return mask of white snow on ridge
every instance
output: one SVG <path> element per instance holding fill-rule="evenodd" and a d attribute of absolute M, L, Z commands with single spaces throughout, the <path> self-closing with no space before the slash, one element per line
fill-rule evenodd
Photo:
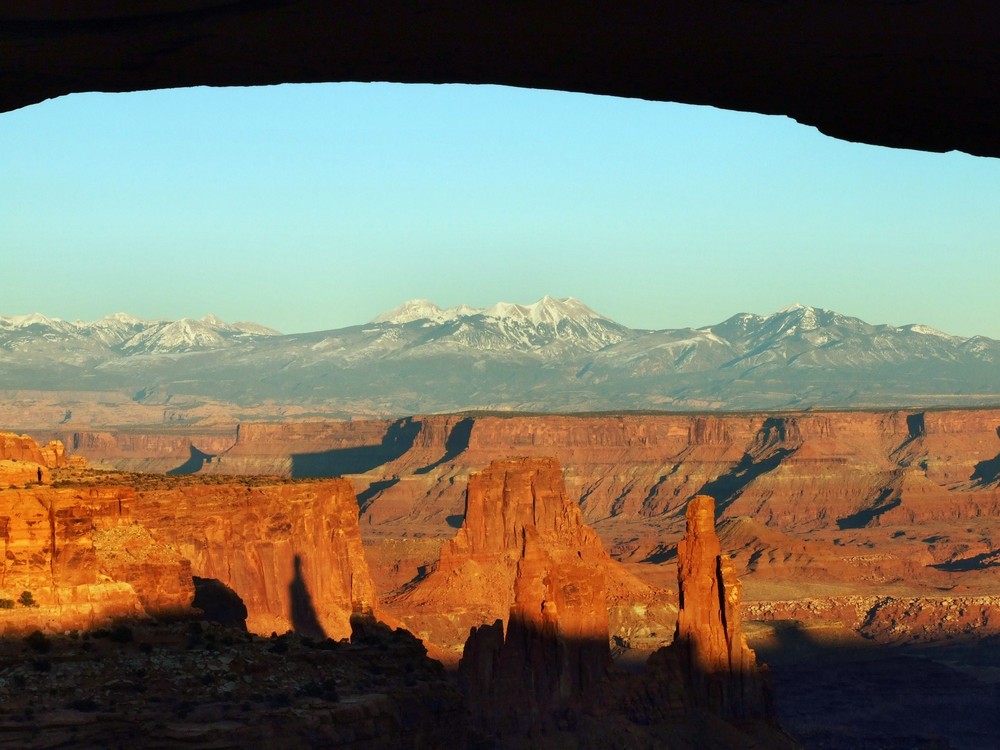
<path fill-rule="evenodd" d="M 402 324 L 419 320 L 430 320 L 436 322 L 443 322 L 451 318 L 445 313 L 449 313 L 428 300 L 422 299 L 414 299 L 406 302 L 393 309 L 380 314 L 373 319 L 371 323 L 389 323 Z"/>
<path fill-rule="evenodd" d="M 804 310 L 813 310 L 812 306 L 806 306 L 800 303 L 795 302 L 780 309 L 774 312 L 771 316 Z"/>
<path fill-rule="evenodd" d="M 597 313 L 573 297 L 555 298 L 547 295 L 537 302 L 525 305 L 515 303 L 499 302 L 487 308 L 476 308 L 465 305 L 444 309 L 427 300 L 420 299 L 410 300 L 395 308 L 375 317 L 371 323 L 403 324 L 420 320 L 426 320 L 436 323 L 444 323 L 478 315 L 491 318 L 524 321 L 537 325 L 542 324 L 553 326 L 565 320 L 577 321 L 597 319 L 612 322 L 607 318 Z"/>
<path fill-rule="evenodd" d="M 928 326 L 916 324 L 901 326 L 900 330 L 904 330 L 923 335 L 933 336 L 948 340 L 957 341 L 964 340 L 960 337 L 954 336 Z"/>
<path fill-rule="evenodd" d="M 0 321 L 5 327 L 16 328 L 26 328 L 33 325 L 40 325 L 55 329 L 62 330 L 73 325 L 58 318 L 50 318 L 40 313 L 35 312 L 24 315 L 18 315 L 6 317 L 0 317 Z"/>

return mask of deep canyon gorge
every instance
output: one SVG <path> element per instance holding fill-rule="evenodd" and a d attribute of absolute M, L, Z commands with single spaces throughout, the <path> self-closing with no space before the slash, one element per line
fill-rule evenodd
<path fill-rule="evenodd" d="M 403 684 L 382 686 L 382 742 L 398 735 L 400 705 L 440 683 L 457 702 L 416 714 L 467 710 L 466 736 L 508 741 L 525 727 L 564 744 L 619 731 L 641 743 L 693 741 L 691 720 L 735 746 L 792 741 L 768 728 L 775 719 L 806 747 L 900 746 L 943 741 L 945 747 L 989 747 L 998 692 L 1000 593 L 996 572 L 1000 518 L 1000 410 L 970 410 L 740 414 L 495 415 L 461 414 L 382 420 L 250 423 L 195 434 L 167 428 L 62 432 L 55 425 L 27 430 L 38 440 L 6 434 L 0 463 L 6 554 L 0 622 L 11 645 L 33 630 L 57 633 L 107 630 L 123 620 L 185 620 L 196 608 L 220 622 L 233 617 L 251 639 L 289 631 L 310 644 L 325 642 L 393 643 L 411 670 Z M 722 662 L 756 673 L 738 645 L 743 637 L 771 667 L 760 691 L 743 680 L 705 683 L 678 652 L 684 620 L 685 541 L 697 497 L 712 497 L 719 545 L 718 592 L 693 598 L 718 604 L 723 622 L 744 624 L 731 637 L 698 614 L 696 630 L 731 646 Z M 435 671 L 424 651 L 459 674 L 458 684 Z M 911 683 L 914 670 L 933 675 L 933 686 L 917 692 Z M 511 685 L 535 685 L 532 700 Z M 857 700 L 832 699 L 848 689 Z M 33 607 L 17 601 L 28 590 Z"/>

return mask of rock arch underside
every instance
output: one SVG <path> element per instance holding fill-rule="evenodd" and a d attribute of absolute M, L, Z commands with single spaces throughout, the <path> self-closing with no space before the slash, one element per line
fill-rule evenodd
<path fill-rule="evenodd" d="M 386 0 L 364 3 L 339 3 L 323 0 L 93 0 L 85 4 L 13 0 L 0 7 L 0 112 L 70 93 L 89 91 L 129 91 L 202 85 L 258 85 L 288 82 L 379 81 L 439 83 L 491 83 L 690 103 L 789 116 L 837 138 L 895 147 L 1000 156 L 1000 19 L 992 0 L 806 0 L 784 1 L 706 0 L 667 3 L 662 0 L 616 0 L 501 3 L 472 0 Z"/>

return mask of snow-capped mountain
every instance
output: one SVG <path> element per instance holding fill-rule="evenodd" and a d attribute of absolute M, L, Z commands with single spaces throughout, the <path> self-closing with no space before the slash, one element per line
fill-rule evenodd
<path fill-rule="evenodd" d="M 969 405 L 1000 402 L 1000 342 L 984 337 L 961 338 L 921 325 L 875 325 L 828 310 L 796 304 L 765 316 L 743 312 L 717 324 L 694 329 L 633 330 L 601 315 L 574 298 L 544 298 L 531 304 L 498 303 L 482 309 L 465 305 L 444 309 L 427 300 L 412 300 L 359 326 L 287 336 L 253 323 L 227 323 L 214 316 L 174 321 L 146 321 L 120 313 L 90 323 L 61 321 L 38 314 L 0 318 L 0 384 L 7 388 L 80 389 L 80 385 L 165 399 L 172 394 L 242 403 L 336 404 L 336 408 L 316 406 L 317 414 L 385 413 L 394 414 L 472 409 L 589 410 L 642 409 L 749 409 L 908 405 Z"/>
<path fill-rule="evenodd" d="M 483 352 L 514 352 L 531 353 L 548 358 L 559 357 L 576 352 L 593 352 L 630 336 L 631 330 L 597 313 L 578 300 L 570 297 L 559 299 L 546 296 L 534 303 L 525 305 L 501 302 L 487 308 L 474 308 L 467 305 L 444 309 L 426 300 L 413 300 L 375 318 L 371 325 L 383 327 L 418 325 L 422 332 L 416 341 L 409 342 L 408 353 L 423 356 L 451 351 L 476 350 Z M 398 341 L 404 337 L 390 331 L 389 339 Z"/>
<path fill-rule="evenodd" d="M 69 356 L 76 355 L 101 356 L 102 350 L 107 350 L 107 356 L 138 354 L 158 354 L 179 353 L 223 347 L 255 337 L 281 335 L 277 331 L 252 323 L 229 324 L 210 314 L 199 320 L 185 319 L 178 321 L 147 321 L 119 312 L 91 322 L 79 321 L 69 322 L 35 313 L 20 316 L 0 317 L 0 348 L 11 350 L 43 350 L 56 355 L 61 349 Z"/>

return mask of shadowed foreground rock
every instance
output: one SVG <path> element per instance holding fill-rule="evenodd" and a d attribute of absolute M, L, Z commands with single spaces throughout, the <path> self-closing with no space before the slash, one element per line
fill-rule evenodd
<path fill-rule="evenodd" d="M 388 81 L 441 83 L 488 83 L 714 105 L 726 108 L 787 115 L 838 137 L 894 146 L 998 155 L 998 111 L 995 6 L 986 0 L 956 0 L 823 2 L 819 0 L 755 3 L 726 0 L 664 3 L 651 0 L 502 4 L 475 2 L 341 4 L 317 0 L 149 0 L 128 2 L 42 3 L 4 2 L 0 17 L 0 112 L 75 91 L 122 91 L 198 85 L 241 85 L 323 81 Z"/>
<path fill-rule="evenodd" d="M 438 663 L 428 660 L 420 643 L 407 633 L 373 625 L 353 634 L 351 641 L 315 640 L 291 634 L 264 638 L 208 622 L 121 622 L 113 628 L 63 636 L 0 639 L 0 748 L 13 750 L 151 748 L 186 750 L 314 750 L 321 748 L 352 750 L 461 750 L 467 746 L 461 698 Z"/>
<path fill-rule="evenodd" d="M 714 533 L 714 504 L 711 498 L 698 497 L 688 512 L 688 532 L 681 550 L 680 580 L 685 600 L 674 646 L 655 652 L 643 674 L 616 672 L 609 659 L 607 609 L 601 556 L 589 548 L 592 530 L 579 520 L 579 509 L 559 491 L 561 472 L 553 459 L 510 459 L 496 462 L 470 482 L 466 525 L 442 556 L 442 564 L 458 551 L 467 564 L 478 558 L 488 576 L 486 552 L 519 550 L 507 626 L 500 620 L 471 629 L 458 670 L 459 683 L 469 710 L 473 730 L 498 747 L 667 747 L 678 748 L 795 747 L 794 743 L 776 727 L 765 681 L 740 631 L 738 583 Z M 469 575 L 471 570 L 443 565 L 435 575 Z M 565 555 L 575 544 L 576 554 Z"/>

